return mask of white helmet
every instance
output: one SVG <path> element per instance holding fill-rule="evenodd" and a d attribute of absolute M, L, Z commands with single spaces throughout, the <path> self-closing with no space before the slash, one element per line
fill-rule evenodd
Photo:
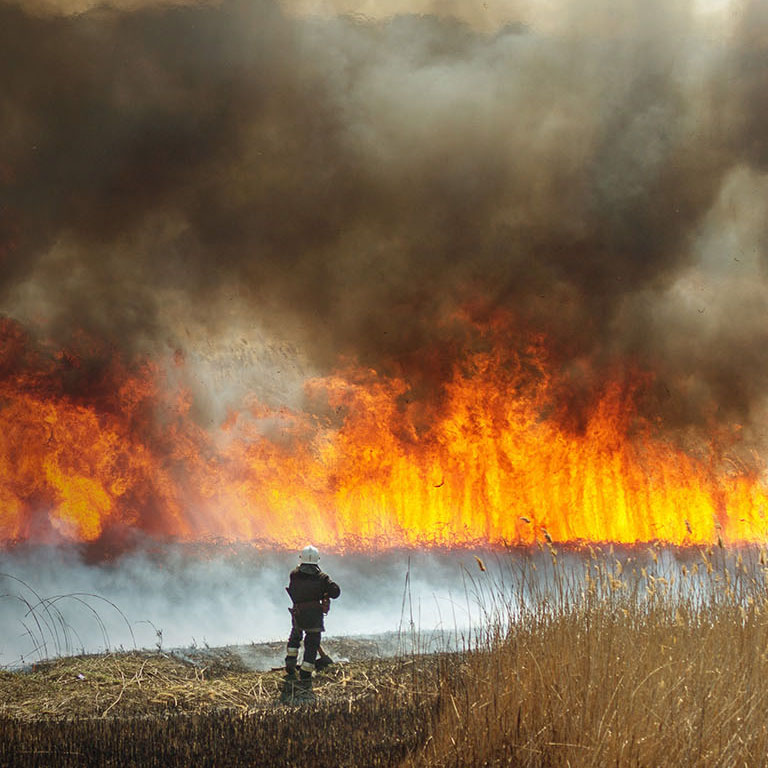
<path fill-rule="evenodd" d="M 319 552 L 317 548 L 311 545 L 306 545 L 299 554 L 299 563 L 316 564 L 319 562 Z"/>

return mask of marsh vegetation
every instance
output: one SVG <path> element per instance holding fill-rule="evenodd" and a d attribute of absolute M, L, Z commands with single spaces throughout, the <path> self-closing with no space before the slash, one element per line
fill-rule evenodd
<path fill-rule="evenodd" d="M 574 555 L 546 546 L 534 556 L 515 555 L 501 579 L 481 563 L 468 576 L 468 592 L 483 605 L 485 622 L 464 638 L 463 650 L 337 664 L 315 679 L 316 704 L 300 707 L 279 706 L 280 672 L 258 672 L 226 663 L 201 668 L 158 650 L 57 659 L 0 676 L 0 763 L 16 765 L 239 765 L 420 766 L 693 766 L 768 765 L 768 599 L 766 555 L 758 549 L 731 551 L 718 547 L 680 551 L 588 549 Z"/>

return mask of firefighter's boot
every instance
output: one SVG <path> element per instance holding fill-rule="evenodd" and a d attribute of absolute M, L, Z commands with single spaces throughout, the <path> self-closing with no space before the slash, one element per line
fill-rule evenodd
<path fill-rule="evenodd" d="M 306 690 L 310 690 L 312 687 L 312 672 L 299 668 L 299 679 L 298 683 L 299 687 Z"/>
<path fill-rule="evenodd" d="M 285 664 L 286 678 L 294 679 L 296 677 L 298 649 L 289 648 L 285 660 Z"/>

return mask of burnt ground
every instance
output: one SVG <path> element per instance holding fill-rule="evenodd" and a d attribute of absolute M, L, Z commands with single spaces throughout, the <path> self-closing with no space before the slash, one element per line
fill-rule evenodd
<path fill-rule="evenodd" d="M 278 704 L 284 677 L 281 665 L 285 646 L 281 643 L 264 643 L 245 646 L 125 652 L 67 657 L 31 665 L 22 670 L 0 672 L 0 717 L 29 721 L 44 718 L 95 718 L 164 715 L 175 713 L 204 713 L 222 709 L 231 709 L 246 713 Z M 395 695 L 411 685 L 414 672 L 423 677 L 435 663 L 432 656 L 424 654 L 387 656 L 375 640 L 360 638 L 337 638 L 323 645 L 335 660 L 331 666 L 315 675 L 313 687 L 317 703 L 354 702 L 371 695 Z"/>
<path fill-rule="evenodd" d="M 430 654 L 449 651 L 470 645 L 469 641 L 457 640 L 456 633 L 442 632 L 438 630 L 430 633 L 388 632 L 366 635 L 323 636 L 322 649 L 337 663 L 346 664 L 397 657 Z M 207 666 L 211 664 L 241 664 L 249 670 L 263 672 L 282 667 L 285 654 L 285 638 L 270 642 L 230 645 L 222 647 L 197 646 L 173 649 L 170 653 L 173 657 L 200 666 Z"/>
<path fill-rule="evenodd" d="M 438 673 L 435 654 L 385 655 L 393 650 L 390 638 L 331 638 L 323 645 L 336 662 L 313 678 L 314 703 L 280 703 L 284 683 L 284 672 L 269 667 L 282 661 L 284 645 L 277 642 L 246 646 L 122 652 L 68 657 L 38 663 L 21 670 L 0 672 L 0 765 L 19 766 L 207 766 L 273 765 L 394 766 L 425 742 L 429 715 L 437 705 Z"/>

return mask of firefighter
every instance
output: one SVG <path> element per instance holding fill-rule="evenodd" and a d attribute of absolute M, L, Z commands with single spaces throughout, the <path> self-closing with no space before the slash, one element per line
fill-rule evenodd
<path fill-rule="evenodd" d="M 298 653 L 303 637 L 304 643 L 304 654 L 302 663 L 298 669 L 300 681 L 306 685 L 310 685 L 320 644 L 321 634 L 325 630 L 323 618 L 330 606 L 330 599 L 338 598 L 341 592 L 340 587 L 325 573 L 319 567 L 319 552 L 313 545 L 306 545 L 299 554 L 299 564 L 290 574 L 290 583 L 286 589 L 292 600 L 292 628 L 287 644 L 285 667 L 288 678 L 295 679 Z"/>

